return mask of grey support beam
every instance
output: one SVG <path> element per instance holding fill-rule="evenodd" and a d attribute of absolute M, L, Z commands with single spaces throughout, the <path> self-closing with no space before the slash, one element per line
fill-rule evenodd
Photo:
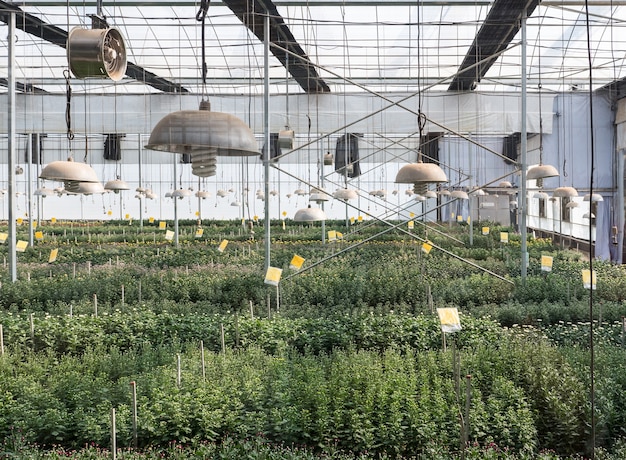
<path fill-rule="evenodd" d="M 522 14 L 526 10 L 529 17 L 538 4 L 539 0 L 496 0 L 479 30 L 460 67 L 458 73 L 449 86 L 448 91 L 468 91 L 473 89 L 496 61 L 500 52 L 508 46 L 520 29 Z M 484 63 L 477 67 L 473 65 L 484 60 Z"/>
<path fill-rule="evenodd" d="M 286 67 L 288 54 L 281 51 L 280 48 L 285 49 L 300 58 L 290 57 L 288 67 L 290 73 L 306 93 L 325 93 L 330 92 L 330 88 L 319 75 L 315 67 L 297 41 L 279 13 L 275 4 L 270 0 L 222 0 L 235 14 L 257 37 L 263 43 L 265 39 L 264 24 L 264 16 L 269 15 L 270 22 L 269 41 L 277 47 L 271 47 L 271 51 L 278 60 Z"/>

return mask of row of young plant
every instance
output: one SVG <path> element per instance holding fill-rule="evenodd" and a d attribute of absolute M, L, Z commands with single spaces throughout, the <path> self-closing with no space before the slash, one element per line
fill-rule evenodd
<path fill-rule="evenodd" d="M 73 449 L 91 443 L 109 445 L 110 408 L 116 408 L 118 446 L 129 447 L 134 443 L 131 381 L 136 385 L 138 419 L 136 436 L 139 447 L 199 441 L 221 442 L 231 437 L 239 440 L 261 435 L 270 442 L 305 447 L 318 452 L 352 452 L 358 455 L 400 457 L 459 452 L 462 433 L 459 418 L 468 417 L 468 442 L 483 446 L 491 444 L 517 454 L 534 455 L 541 449 L 549 449 L 563 456 L 584 452 L 588 438 L 589 406 L 583 359 L 567 361 L 567 354 L 532 335 L 503 334 L 470 350 L 424 351 L 389 348 L 383 351 L 336 350 L 319 356 L 284 350 L 271 355 L 257 348 L 221 353 L 200 353 L 197 346 L 151 346 L 127 351 L 92 349 L 79 356 L 13 351 L 0 358 L 0 437 L 9 437 L 18 428 L 27 442 Z M 606 367 L 597 370 L 597 446 L 609 449 L 624 434 L 626 378 L 613 376 L 613 370 Z M 625 353 L 603 348 L 602 356 L 609 356 L 613 365 L 625 366 Z M 469 415 L 465 411 L 467 394 L 469 398 Z"/>
<path fill-rule="evenodd" d="M 314 318 L 289 318 L 276 315 L 270 319 L 249 316 L 205 314 L 183 315 L 166 312 L 157 313 L 150 310 L 132 310 L 128 312 L 117 311 L 110 314 L 69 316 L 0 314 L 3 344 L 7 348 L 58 353 L 79 354 L 92 347 L 126 350 L 149 345 L 169 345 L 179 343 L 203 343 L 207 350 L 217 352 L 226 348 L 240 349 L 258 347 L 269 353 L 290 349 L 316 354 L 327 353 L 335 349 L 384 350 L 391 347 L 398 348 L 409 347 L 416 350 L 436 350 L 443 346 L 437 315 L 413 315 L 400 313 L 339 315 Z M 591 327 L 589 322 L 574 323 L 561 321 L 550 325 L 537 320 L 537 326 L 514 324 L 511 328 L 537 332 L 558 346 L 585 348 L 589 345 Z M 483 343 L 496 340 L 501 331 L 500 325 L 491 318 L 479 318 L 461 314 L 463 330 L 455 336 L 459 348 L 473 348 Z M 624 322 L 620 321 L 593 323 L 593 336 L 595 344 L 625 348 Z"/>
<path fill-rule="evenodd" d="M 279 308 L 285 316 L 317 316 L 330 313 L 377 310 L 384 311 L 431 312 L 433 307 L 452 305 L 477 314 L 489 313 L 505 325 L 520 324 L 534 324 L 539 318 L 547 325 L 561 320 L 575 322 L 589 319 L 587 301 L 590 292 L 583 287 L 581 277 L 582 262 L 562 263 L 558 271 L 545 275 L 529 275 L 523 283 L 517 279 L 514 284 L 477 271 L 461 261 L 431 254 L 412 261 L 407 254 L 397 250 L 364 247 L 359 254 L 342 255 L 310 270 L 298 273 L 288 268 L 289 258 L 285 252 L 278 254 L 285 266 L 280 287 L 280 300 L 276 303 L 277 289 L 264 283 L 264 274 L 260 268 L 262 261 L 252 260 L 228 258 L 218 263 L 167 270 L 128 264 L 92 267 L 55 266 L 55 273 L 49 268 L 30 271 L 30 279 L 23 275 L 14 283 L 4 278 L 0 292 L 0 306 L 7 311 L 48 312 L 54 314 L 84 314 L 94 312 L 94 294 L 98 309 L 103 312 L 121 308 L 134 307 L 190 313 L 198 311 L 213 313 L 249 312 L 251 302 L 257 314 L 267 311 L 268 295 L 272 309 Z M 594 318 L 609 321 L 619 320 L 626 295 L 626 278 L 622 268 L 605 263 L 596 263 L 595 267 L 598 274 L 597 288 L 594 292 Z M 492 264 L 493 271 L 503 273 L 502 265 Z M 369 257 L 377 259 L 375 264 L 368 261 Z"/>

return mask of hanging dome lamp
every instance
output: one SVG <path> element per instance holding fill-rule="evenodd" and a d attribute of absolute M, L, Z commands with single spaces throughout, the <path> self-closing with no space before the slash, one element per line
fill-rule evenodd
<path fill-rule="evenodd" d="M 340 188 L 342 189 L 337 189 L 337 191 L 333 194 L 333 198 L 343 200 L 345 201 L 355 199 L 359 196 L 356 190 L 352 189 L 344 188 Z"/>
<path fill-rule="evenodd" d="M 428 189 L 428 183 L 443 183 L 448 181 L 446 174 L 436 163 L 425 163 L 418 161 L 417 163 L 413 163 L 403 166 L 398 172 L 395 179 L 395 183 L 406 183 L 414 185 L 413 192 L 422 196 Z"/>
<path fill-rule="evenodd" d="M 558 198 L 562 198 L 567 197 L 567 198 L 578 197 L 578 193 L 577 191 L 574 187 L 564 186 L 562 187 L 557 187 L 553 192 L 553 196 Z"/>
<path fill-rule="evenodd" d="M 450 195 L 451 198 L 468 200 L 469 198 L 469 196 L 467 192 L 462 190 L 455 190 L 451 192 Z"/>
<path fill-rule="evenodd" d="M 100 183 L 95 171 L 92 167 L 84 163 L 76 162 L 71 157 L 66 161 L 54 161 L 45 166 L 39 175 L 39 179 L 60 181 L 64 183 L 64 188 L 71 193 L 82 193 L 77 191 L 80 183 Z"/>
<path fill-rule="evenodd" d="M 602 195 L 595 193 L 591 194 L 586 194 L 583 199 L 583 201 L 594 202 L 600 202 L 604 201 Z"/>
<path fill-rule="evenodd" d="M 192 174 L 201 177 L 213 176 L 216 172 L 217 156 L 233 157 L 238 156 L 251 156 L 260 154 L 256 140 L 252 131 L 243 121 L 233 115 L 210 111 L 210 103 L 206 94 L 206 80 L 207 68 L 205 48 L 205 35 L 204 31 L 209 2 L 202 2 L 195 19 L 201 23 L 202 41 L 202 59 L 201 68 L 203 97 L 197 110 L 181 110 L 169 114 L 159 121 L 152 131 L 146 148 L 153 150 L 170 152 L 191 155 Z"/>
<path fill-rule="evenodd" d="M 554 166 L 550 165 L 545 165 L 540 163 L 539 165 L 532 167 L 527 171 L 526 178 L 528 180 L 537 180 L 537 185 L 540 189 L 543 185 L 543 180 L 546 178 L 559 176 L 559 172 Z"/>
<path fill-rule="evenodd" d="M 326 216 L 323 210 L 319 208 L 314 208 L 309 205 L 307 208 L 302 208 L 297 211 L 294 216 L 294 221 L 299 222 L 309 222 L 322 221 L 326 220 Z"/>
<path fill-rule="evenodd" d="M 200 190 L 195 193 L 196 198 L 197 197 L 203 199 L 203 200 L 211 197 L 211 193 L 207 191 L 201 190 Z"/>
<path fill-rule="evenodd" d="M 114 193 L 118 193 L 125 190 L 130 190 L 130 188 L 128 184 L 124 181 L 118 178 L 118 179 L 107 181 L 104 186 L 104 189 L 107 190 L 113 191 Z"/>

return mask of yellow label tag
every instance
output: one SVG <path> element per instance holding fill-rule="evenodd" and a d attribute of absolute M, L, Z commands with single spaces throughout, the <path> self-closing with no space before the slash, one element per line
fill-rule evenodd
<path fill-rule="evenodd" d="M 41 231 L 36 231 L 34 235 L 36 240 L 38 241 L 42 241 L 44 238 L 43 232 Z"/>
<path fill-rule="evenodd" d="M 274 267 L 268 267 L 265 277 L 264 283 L 269 285 L 278 286 L 282 273 L 282 269 Z"/>
<path fill-rule="evenodd" d="M 437 312 L 439 317 L 442 331 L 449 333 L 460 331 L 461 327 L 460 320 L 457 308 L 453 307 L 454 308 L 437 308 Z"/>
<path fill-rule="evenodd" d="M 108 216 L 112 216 L 113 213 L 112 210 L 108 210 L 107 213 Z"/>
<path fill-rule="evenodd" d="M 411 213 L 410 211 L 409 216 L 411 219 L 415 217 L 415 215 L 412 211 Z"/>
<path fill-rule="evenodd" d="M 508 232 L 500 232 L 500 242 L 503 243 L 508 243 L 509 239 L 509 235 Z"/>
<path fill-rule="evenodd" d="M 254 214 L 253 219 L 256 223 L 257 222 L 259 218 L 256 214 L 255 216 Z"/>
<path fill-rule="evenodd" d="M 489 235 L 490 231 L 490 227 L 482 227 L 482 235 Z"/>
<path fill-rule="evenodd" d="M 290 263 L 290 264 L 289 268 L 295 270 L 300 270 L 305 260 L 304 258 L 298 255 L 294 255 Z"/>
<path fill-rule="evenodd" d="M 23 240 L 19 240 L 16 244 L 16 251 L 19 252 L 24 252 L 28 246 L 28 242 Z"/>
<path fill-rule="evenodd" d="M 52 222 L 50 223 L 54 223 L 53 224 L 57 222 L 57 221 L 56 217 L 52 217 L 50 221 Z"/>
<path fill-rule="evenodd" d="M 421 251 L 428 255 L 432 248 L 432 243 L 431 243 L 427 241 L 422 244 L 422 245 Z"/>
<path fill-rule="evenodd" d="M 8 233 L 0 233 L 0 243 L 5 243 L 8 237 Z"/>
<path fill-rule="evenodd" d="M 168 230 L 166 230 L 165 237 L 166 240 L 171 241 L 174 239 L 174 231 Z"/>
<path fill-rule="evenodd" d="M 195 237 L 197 238 L 201 238 L 203 235 L 204 229 L 202 228 L 198 228 L 197 230 L 196 228 Z"/>
<path fill-rule="evenodd" d="M 125 214 L 125 219 L 128 220 L 130 219 L 130 214 L 128 213 Z"/>
<path fill-rule="evenodd" d="M 363 220 L 363 216 L 359 215 L 357 219 L 360 224 Z"/>
<path fill-rule="evenodd" d="M 463 222 L 463 218 L 462 215 L 457 215 L 457 222 Z"/>
<path fill-rule="evenodd" d="M 155 218 L 153 217 L 149 217 L 148 222 L 149 220 L 149 223 L 153 224 L 155 222 Z"/>
<path fill-rule="evenodd" d="M 282 214 L 283 217 L 286 217 L 287 216 L 287 212 L 285 211 L 283 211 Z"/>
<path fill-rule="evenodd" d="M 541 257 L 541 270 L 544 271 L 550 272 L 552 271 L 553 263 L 553 256 L 543 255 Z"/>
<path fill-rule="evenodd" d="M 408 221 L 407 226 L 408 224 L 408 229 L 410 230 L 414 229 L 414 221 L 410 220 L 412 221 Z"/>
<path fill-rule="evenodd" d="M 16 221 L 17 225 L 21 225 L 23 224 L 23 220 L 20 216 L 20 218 L 17 218 Z"/>
<path fill-rule="evenodd" d="M 336 234 L 337 239 L 343 239 L 343 234 L 341 232 L 337 231 Z"/>
<path fill-rule="evenodd" d="M 159 229 L 161 230 L 165 230 L 166 228 L 167 223 L 164 221 L 160 221 L 159 224 Z"/>
<path fill-rule="evenodd" d="M 337 239 L 337 232 L 334 230 L 329 230 L 328 233 L 328 239 L 330 242 L 338 240 Z"/>
<path fill-rule="evenodd" d="M 58 248 L 55 248 L 50 251 L 49 259 L 48 260 L 49 263 L 52 263 L 56 261 L 58 254 Z"/>
<path fill-rule="evenodd" d="M 583 270 L 582 271 L 582 277 L 584 288 L 589 289 L 595 290 L 596 288 L 596 272 L 594 269 L 592 274 L 589 269 L 585 269 Z"/>
<path fill-rule="evenodd" d="M 224 239 L 219 245 L 217 249 L 220 252 L 224 252 L 225 249 L 228 244 L 228 240 Z"/>
<path fill-rule="evenodd" d="M 355 219 L 352 215 L 350 218 L 350 223 L 353 224 L 355 223 Z"/>

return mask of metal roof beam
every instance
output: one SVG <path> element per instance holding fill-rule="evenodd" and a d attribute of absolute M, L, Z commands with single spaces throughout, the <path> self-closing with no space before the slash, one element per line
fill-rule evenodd
<path fill-rule="evenodd" d="M 499 55 L 498 53 L 507 47 L 520 29 L 520 21 L 525 9 L 527 16 L 530 16 L 540 0 L 496 0 L 479 30 L 460 67 L 456 77 L 452 81 L 448 89 L 450 91 L 464 91 L 473 90 L 478 83 L 496 61 Z M 471 67 L 476 63 L 485 60 L 479 67 Z"/>
<path fill-rule="evenodd" d="M 0 21 L 7 23 L 9 19 L 8 12 L 14 11 L 19 18 L 16 22 L 16 27 L 26 32 L 63 48 L 65 48 L 68 35 L 66 31 L 54 25 L 43 22 L 42 20 L 22 10 L 17 6 L 0 0 Z M 127 66 L 126 75 L 145 84 L 167 93 L 186 93 L 190 90 L 157 75 L 131 62 L 127 62 Z"/>
<path fill-rule="evenodd" d="M 270 42 L 278 47 L 271 47 L 272 53 L 288 70 L 301 87 L 308 93 L 328 93 L 330 89 L 320 76 L 311 61 L 297 41 L 279 13 L 274 3 L 270 0 L 222 0 L 235 14 L 254 34 L 263 43 L 265 38 L 264 23 L 263 19 L 267 13 L 270 18 Z M 294 55 L 298 55 L 299 59 L 288 59 L 289 54 L 282 52 L 277 48 L 284 48 Z"/>

